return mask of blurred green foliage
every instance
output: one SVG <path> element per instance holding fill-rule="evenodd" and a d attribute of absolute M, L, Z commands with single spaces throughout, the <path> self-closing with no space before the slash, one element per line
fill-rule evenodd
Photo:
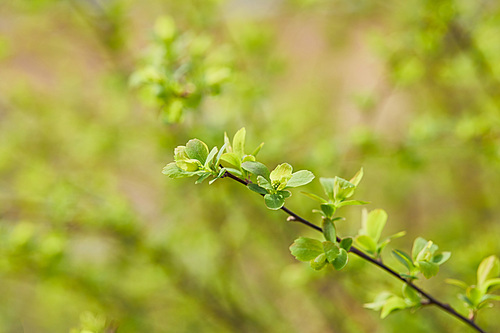
<path fill-rule="evenodd" d="M 175 147 L 197 136 L 213 147 L 225 130 L 232 133 L 245 125 L 252 147 L 267 142 L 261 157 L 273 166 L 286 160 L 298 170 L 307 169 L 326 177 L 349 174 L 363 166 L 366 174 L 358 197 L 371 199 L 370 209 L 382 206 L 389 213 L 388 234 L 406 229 L 408 237 L 393 240 L 394 246 L 409 251 L 409 240 L 421 235 L 454 254 L 432 282 L 423 286 L 462 311 L 466 310 L 454 287 L 444 288 L 445 277 L 474 282 L 481 258 L 500 253 L 499 228 L 500 86 L 500 4 L 495 1 L 324 1 L 320 0 L 246 1 L 33 0 L 0 2 L 0 269 L 0 332 L 102 331 L 107 332 L 379 332 L 468 331 L 463 325 L 432 309 L 424 308 L 415 314 L 399 312 L 383 320 L 360 306 L 384 289 L 399 288 L 400 284 L 355 258 L 341 273 L 329 268 L 319 273 L 294 260 L 287 249 L 294 238 L 308 233 L 301 226 L 284 222 L 285 216 L 262 209 L 262 199 L 221 180 L 210 187 L 203 184 L 194 189 L 190 181 L 170 181 L 160 173 Z M 166 125 L 158 107 L 143 102 L 129 86 L 130 76 L 144 64 L 158 17 L 170 16 L 180 36 L 208 36 L 214 49 L 230 48 L 231 77 L 216 96 L 209 87 L 192 109 L 184 111 L 182 124 Z M 482 310 L 477 320 L 491 332 L 499 331 L 498 308 Z M 362 221 L 358 210 L 344 208 L 350 220 L 361 222 L 340 225 L 339 233 L 355 233 Z M 314 204 L 297 196 L 287 199 L 288 205 L 306 216 Z M 321 185 L 314 180 L 306 191 L 321 193 Z M 162 75 L 168 78 L 179 67 L 169 67 Z M 196 69 L 194 78 L 205 78 L 206 72 Z"/>

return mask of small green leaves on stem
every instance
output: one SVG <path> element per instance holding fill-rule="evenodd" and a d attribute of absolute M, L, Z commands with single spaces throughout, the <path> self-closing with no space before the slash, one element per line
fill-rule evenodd
<path fill-rule="evenodd" d="M 408 273 L 404 276 L 411 279 L 416 279 L 419 272 L 423 274 L 427 279 L 437 274 L 439 270 L 439 266 L 446 262 L 450 257 L 452 253 L 448 252 L 436 253 L 439 247 L 431 241 L 427 241 L 419 236 L 414 242 L 412 250 L 412 256 L 410 256 L 403 251 L 399 250 L 393 251 L 393 255 L 408 269 Z"/>
<path fill-rule="evenodd" d="M 387 213 L 381 209 L 376 209 L 368 213 L 367 210 L 363 210 L 361 227 L 356 238 L 356 244 L 368 253 L 375 258 L 380 259 L 382 251 L 385 247 L 392 239 L 404 236 L 405 232 L 400 232 L 384 239 L 383 241 L 379 242 L 381 234 L 387 220 Z"/>
<path fill-rule="evenodd" d="M 464 292 L 457 295 L 461 299 L 469 310 L 472 318 L 476 317 L 478 311 L 483 308 L 492 307 L 493 305 L 490 301 L 500 301 L 500 295 L 490 293 L 493 291 L 500 288 L 500 280 L 499 276 L 500 272 L 500 262 L 497 256 L 492 255 L 482 260 L 477 271 L 477 281 L 476 285 L 469 285 L 463 281 L 452 279 L 446 279 L 447 283 L 458 287 L 464 290 Z"/>

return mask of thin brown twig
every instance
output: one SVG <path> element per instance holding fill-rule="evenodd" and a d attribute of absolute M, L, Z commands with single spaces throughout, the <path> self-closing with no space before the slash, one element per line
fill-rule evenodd
<path fill-rule="evenodd" d="M 475 323 L 474 320 L 466 317 L 457 312 L 454 308 L 449 305 L 438 300 L 428 293 L 413 283 L 412 280 L 405 278 L 382 262 L 377 260 L 366 254 L 354 246 L 352 246 L 348 251 L 367 261 L 377 266 L 388 273 L 417 291 L 419 294 L 425 298 L 422 303 L 424 305 L 434 305 L 458 319 L 473 328 L 478 332 L 483 333 L 487 333 Z M 284 206 L 280 208 L 290 216 L 289 220 L 301 223 L 320 232 L 323 232 L 322 228 L 303 218 Z M 224 177 L 230 178 L 246 186 L 252 182 L 245 180 L 239 178 L 226 170 Z"/>

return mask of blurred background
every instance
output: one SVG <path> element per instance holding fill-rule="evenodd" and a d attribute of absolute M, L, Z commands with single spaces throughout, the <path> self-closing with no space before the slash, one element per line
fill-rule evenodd
<path fill-rule="evenodd" d="M 453 255 L 434 279 L 419 284 L 463 312 L 456 288 L 443 283 L 448 276 L 474 283 L 477 266 L 483 257 L 500 253 L 500 144 L 500 2 L 491 0 L 410 0 L 406 1 L 272 0 L 1 0 L 0 5 L 0 317 L 0 332 L 359 332 L 471 332 L 460 322 L 432 306 L 415 312 L 398 312 L 381 321 L 378 314 L 362 307 L 384 289 L 399 291 L 402 285 L 377 268 L 354 258 L 343 271 L 313 271 L 307 263 L 296 262 L 287 249 L 297 236 L 318 237 L 302 225 L 286 222 L 284 213 L 267 210 L 259 196 L 228 180 L 194 186 L 194 179 L 171 180 L 161 174 L 162 167 L 173 160 L 173 149 L 194 137 L 220 147 L 226 130 L 230 136 L 243 126 L 247 128 L 247 142 L 251 148 L 266 142 L 258 157 L 270 167 L 286 162 L 324 177 L 340 176 L 348 179 L 362 166 L 366 172 L 355 199 L 372 201 L 368 209 L 383 208 L 390 214 L 384 235 L 406 230 L 408 236 L 394 241 L 385 252 L 388 265 L 404 271 L 390 256 L 390 247 L 409 251 L 415 236 L 428 238 Z M 296 191 L 286 205 L 301 215 L 319 223 L 311 211 L 316 204 Z M 355 235 L 360 226 L 361 208 L 344 208 L 347 221 L 340 226 L 342 236 Z M 491 332 L 500 330 L 498 307 L 481 312 L 477 322 Z M 316 180 L 304 190 L 322 193 Z"/>

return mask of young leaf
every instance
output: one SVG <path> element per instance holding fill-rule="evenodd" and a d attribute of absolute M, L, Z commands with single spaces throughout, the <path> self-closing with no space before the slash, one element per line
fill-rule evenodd
<path fill-rule="evenodd" d="M 252 153 L 251 155 L 255 156 L 255 158 L 260 151 L 264 144 L 265 143 L 261 143 Z"/>
<path fill-rule="evenodd" d="M 500 264 L 499 260 L 496 256 L 492 255 L 482 260 L 477 271 L 477 285 L 480 287 L 489 279 L 498 277 L 500 273 Z"/>
<path fill-rule="evenodd" d="M 324 252 L 326 256 L 326 259 L 331 263 L 338 257 L 340 253 L 340 249 L 338 245 L 330 241 L 325 241 L 324 243 L 323 241 L 323 246 Z"/>
<path fill-rule="evenodd" d="M 233 152 L 238 156 L 240 160 L 246 154 L 244 153 L 245 141 L 246 131 L 244 127 L 243 127 L 234 135 L 232 149 L 233 147 Z"/>
<path fill-rule="evenodd" d="M 349 237 L 345 237 L 347 238 L 343 238 L 340 243 L 340 247 L 344 249 L 348 252 L 350 249 L 352 245 L 353 241 L 353 239 Z"/>
<path fill-rule="evenodd" d="M 325 193 L 331 201 L 334 201 L 334 193 L 335 179 L 333 178 L 320 178 L 320 182 L 323 188 Z"/>
<path fill-rule="evenodd" d="M 314 200 L 315 200 L 321 203 L 327 203 L 328 201 L 322 198 L 317 195 L 310 193 L 302 191 L 301 190 L 301 194 L 303 194 Z"/>
<path fill-rule="evenodd" d="M 348 254 L 346 250 L 342 248 L 340 248 L 340 250 L 339 254 L 336 259 L 332 262 L 333 267 L 337 270 L 341 270 L 342 269 L 347 265 L 348 261 Z"/>
<path fill-rule="evenodd" d="M 431 262 L 425 261 L 418 261 L 416 264 L 417 266 L 424 276 L 424 277 L 428 279 L 438 274 L 439 269 L 439 265 L 436 264 Z"/>
<path fill-rule="evenodd" d="M 331 219 L 326 218 L 324 219 L 323 220 L 323 233 L 325 237 L 325 239 L 331 242 L 336 243 L 336 231 L 334 223 L 330 220 Z"/>
<path fill-rule="evenodd" d="M 311 182 L 315 177 L 313 173 L 309 171 L 305 170 L 300 170 L 300 171 L 293 173 L 291 177 L 288 181 L 286 187 L 296 187 L 305 185 Z"/>
<path fill-rule="evenodd" d="M 204 164 L 206 160 L 209 153 L 209 150 L 206 144 L 200 140 L 196 139 L 192 139 L 187 142 L 185 151 L 190 159 L 194 159 L 200 161 L 201 164 Z"/>
<path fill-rule="evenodd" d="M 328 203 L 324 203 L 319 206 L 324 214 L 325 217 L 331 219 L 333 216 L 336 210 L 336 206 L 334 204 Z"/>
<path fill-rule="evenodd" d="M 199 184 L 201 183 L 208 178 L 211 174 L 211 173 L 206 172 L 208 173 L 204 173 L 201 175 L 199 177 L 196 181 L 195 184 Z"/>
<path fill-rule="evenodd" d="M 451 285 L 453 285 L 461 288 L 465 290 L 469 287 L 465 282 L 456 279 L 452 279 L 448 278 L 449 279 L 445 279 L 445 282 Z"/>
<path fill-rule="evenodd" d="M 263 164 L 259 162 L 246 161 L 248 162 L 242 162 L 241 166 L 243 169 L 257 176 L 260 176 L 268 180 L 270 180 L 270 173 L 267 167 Z"/>
<path fill-rule="evenodd" d="M 363 168 L 361 168 L 349 182 L 356 186 L 358 186 L 359 183 L 363 177 Z"/>
<path fill-rule="evenodd" d="M 428 242 L 428 241 L 420 237 L 419 237 L 417 238 L 416 238 L 413 244 L 412 251 L 412 257 L 413 261 L 416 261 L 417 259 L 418 254 L 425 248 Z"/>
<path fill-rule="evenodd" d="M 322 243 L 318 240 L 304 237 L 300 237 L 294 241 L 294 242 L 290 247 L 291 254 L 299 261 L 309 261 L 315 259 L 316 257 L 324 252 Z"/>
<path fill-rule="evenodd" d="M 226 162 L 238 168 L 239 170 L 241 167 L 241 160 L 239 156 L 235 153 L 225 153 L 221 156 L 221 160 Z"/>
<path fill-rule="evenodd" d="M 393 296 L 388 299 L 387 300 L 382 308 L 381 315 L 381 319 L 383 319 L 387 317 L 390 313 L 395 311 L 398 310 L 406 308 L 407 306 L 404 300 L 400 297 L 396 296 Z"/>
<path fill-rule="evenodd" d="M 486 280 L 482 286 L 483 287 L 485 291 L 492 291 L 497 289 L 500 288 L 500 278 L 492 278 L 494 279 L 490 279 Z"/>
<path fill-rule="evenodd" d="M 384 210 L 380 209 L 376 209 L 368 213 L 367 218 L 362 222 L 362 227 L 367 236 L 368 236 L 376 243 L 378 243 L 381 233 L 386 223 L 387 219 L 387 214 Z"/>
<path fill-rule="evenodd" d="M 432 262 L 438 265 L 440 265 L 444 263 L 450 258 L 451 254 L 450 252 L 443 252 L 441 253 L 436 255 L 432 257 Z"/>
<path fill-rule="evenodd" d="M 356 237 L 356 242 L 367 251 L 371 253 L 371 254 L 375 254 L 377 251 L 377 245 L 373 239 L 370 236 L 366 235 L 360 235 Z"/>
<path fill-rule="evenodd" d="M 172 162 L 163 168 L 162 173 L 166 175 L 171 178 L 180 178 L 189 177 L 193 175 L 188 172 L 185 172 L 185 171 L 179 168 L 175 162 Z"/>
<path fill-rule="evenodd" d="M 408 254 L 403 251 L 399 250 L 393 250 L 393 252 L 392 252 L 396 259 L 401 262 L 404 266 L 408 268 L 409 271 L 411 271 L 415 268 L 414 267 L 411 257 Z"/>
<path fill-rule="evenodd" d="M 285 200 L 285 198 L 280 194 L 275 193 L 277 194 L 266 194 L 264 197 L 265 203 L 268 208 L 273 210 L 277 210 L 283 207 Z"/>
<path fill-rule="evenodd" d="M 421 302 L 421 298 L 419 294 L 415 289 L 411 287 L 407 284 L 403 284 L 402 291 L 404 297 L 408 299 L 411 303 L 413 305 L 419 305 Z"/>
<path fill-rule="evenodd" d="M 291 165 L 287 163 L 283 163 L 279 165 L 270 173 L 270 178 L 272 182 L 279 181 L 277 182 L 282 182 L 283 180 L 287 181 L 292 177 L 292 173 L 293 169 Z"/>
<path fill-rule="evenodd" d="M 342 178 L 338 177 L 334 177 L 334 198 L 336 202 L 340 202 L 352 196 L 356 187 L 355 185 Z"/>
<path fill-rule="evenodd" d="M 257 181 L 258 185 L 270 191 L 274 189 L 273 188 L 270 182 L 265 178 L 259 175 L 258 177 L 257 175 Z"/>
<path fill-rule="evenodd" d="M 314 270 L 320 270 L 325 266 L 327 262 L 325 253 L 321 253 L 321 254 L 317 256 L 314 260 L 311 260 L 310 265 Z"/>
<path fill-rule="evenodd" d="M 204 165 L 205 168 L 209 168 L 210 167 L 212 162 L 213 162 L 213 158 L 214 158 L 218 151 L 218 148 L 216 147 L 214 147 L 210 152 L 207 157 L 205 162 Z"/>
<path fill-rule="evenodd" d="M 256 184 L 252 183 L 251 183 L 247 185 L 248 188 L 253 191 L 260 194 L 264 195 L 268 193 L 266 189 L 263 188 Z"/>
<path fill-rule="evenodd" d="M 346 200 L 341 202 L 336 205 L 338 209 L 339 208 L 346 206 L 357 205 L 363 205 L 368 204 L 371 202 L 356 200 Z"/>

